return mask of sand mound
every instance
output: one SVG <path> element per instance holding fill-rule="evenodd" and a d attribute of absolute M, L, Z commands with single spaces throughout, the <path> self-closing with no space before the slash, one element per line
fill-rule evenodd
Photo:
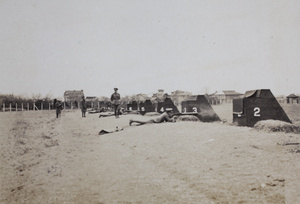
<path fill-rule="evenodd" d="M 140 112 L 136 110 L 131 110 L 133 111 L 126 112 L 126 114 L 135 114 L 140 115 Z"/>
<path fill-rule="evenodd" d="M 179 116 L 176 121 L 178 122 L 183 121 L 200 121 L 199 118 L 193 115 L 181 115 L 183 116 Z"/>
<path fill-rule="evenodd" d="M 255 124 L 254 128 L 258 130 L 262 130 L 270 132 L 277 132 L 294 133 L 299 134 L 300 132 L 300 125 L 291 124 L 286 122 L 275 120 L 262 120 L 264 121 L 260 121 Z"/>
<path fill-rule="evenodd" d="M 295 124 L 293 125 L 300 126 L 300 121 L 296 121 L 292 123 Z"/>
<path fill-rule="evenodd" d="M 149 112 L 144 115 L 146 116 L 159 116 L 161 114 L 157 112 Z"/>

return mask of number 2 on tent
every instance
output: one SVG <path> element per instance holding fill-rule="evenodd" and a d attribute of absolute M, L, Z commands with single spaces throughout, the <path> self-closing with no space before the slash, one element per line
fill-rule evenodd
<path fill-rule="evenodd" d="M 260 108 L 259 107 L 255 107 L 254 110 L 254 116 L 256 117 L 260 117 L 261 116 L 260 113 Z"/>

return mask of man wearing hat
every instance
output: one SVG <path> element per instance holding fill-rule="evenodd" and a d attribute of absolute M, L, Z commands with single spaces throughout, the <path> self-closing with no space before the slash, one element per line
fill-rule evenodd
<path fill-rule="evenodd" d="M 111 96 L 111 100 L 114 107 L 114 111 L 116 119 L 117 118 L 119 118 L 119 112 L 120 98 L 120 94 L 118 92 L 118 88 L 114 88 L 114 92 Z"/>
<path fill-rule="evenodd" d="M 129 123 L 130 127 L 132 123 L 138 123 L 138 125 L 148 124 L 153 123 L 172 122 L 176 122 L 175 118 L 172 119 L 172 118 L 174 115 L 172 109 L 173 108 L 166 108 L 166 111 L 159 116 L 158 118 L 149 120 L 147 121 L 130 120 Z"/>

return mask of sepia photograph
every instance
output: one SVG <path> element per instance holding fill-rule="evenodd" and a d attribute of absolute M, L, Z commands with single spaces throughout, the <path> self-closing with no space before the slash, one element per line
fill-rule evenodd
<path fill-rule="evenodd" d="M 300 0 L 233 0 L 229 1 L 215 0 L 85 0 L 44 1 L 32 0 L 0 0 L 0 204 L 105 204 L 258 204 L 293 204 L 300 203 Z"/>

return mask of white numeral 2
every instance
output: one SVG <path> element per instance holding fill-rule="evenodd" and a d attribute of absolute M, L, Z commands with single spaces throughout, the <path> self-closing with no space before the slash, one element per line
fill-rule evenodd
<path fill-rule="evenodd" d="M 256 107 L 254 109 L 254 116 L 256 117 L 260 117 L 260 108 Z"/>

